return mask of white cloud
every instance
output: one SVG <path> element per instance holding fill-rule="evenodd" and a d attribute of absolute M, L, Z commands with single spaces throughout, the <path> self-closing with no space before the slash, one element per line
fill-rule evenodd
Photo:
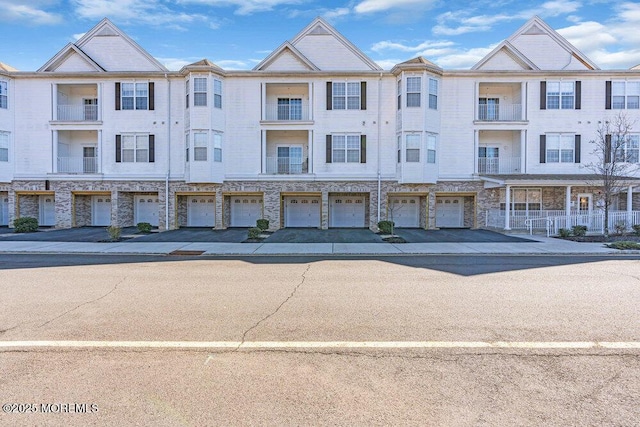
<path fill-rule="evenodd" d="M 382 41 L 374 44 L 370 49 L 375 52 L 380 52 L 386 50 L 394 50 L 404 52 L 417 52 L 429 49 L 448 47 L 452 46 L 456 43 L 449 41 L 426 41 L 422 42 L 417 45 L 413 46 L 397 42 L 386 41 Z"/>
<path fill-rule="evenodd" d="M 356 13 L 363 14 L 381 12 L 393 9 L 399 9 L 416 8 L 423 9 L 431 7 L 434 2 L 433 0 L 364 0 L 355 6 L 354 10 Z"/>
<path fill-rule="evenodd" d="M 251 65 L 247 61 L 239 60 L 221 60 L 217 61 L 213 61 L 215 64 L 224 69 L 231 70 L 243 70 L 250 69 Z M 252 62 L 254 61 L 249 61 Z"/>
<path fill-rule="evenodd" d="M 7 1 L 0 1 L 0 10 L 3 10 L 0 14 L 0 22 L 24 22 L 37 25 L 48 25 L 57 24 L 62 22 L 62 18 L 59 14 L 46 11 L 45 9 L 50 6 L 50 2 L 44 1 L 32 1 L 27 4 L 23 1 L 5 0 Z"/>
<path fill-rule="evenodd" d="M 83 37 L 86 33 L 79 33 L 77 34 L 73 34 L 73 39 L 77 41 L 78 40 Z"/>
<path fill-rule="evenodd" d="M 191 24 L 195 22 L 208 22 L 209 18 L 204 15 L 183 13 L 167 8 L 164 4 L 157 0 L 72 0 L 72 3 L 75 7 L 75 13 L 82 18 L 93 20 L 97 20 L 106 17 L 118 21 L 134 22 L 138 23 L 142 22 L 148 25 L 165 26 L 169 26 L 174 29 L 184 29 L 181 25 Z"/>
<path fill-rule="evenodd" d="M 350 9 L 348 8 L 337 8 L 335 9 L 327 10 L 321 14 L 322 17 L 331 22 L 349 15 L 350 13 Z"/>
<path fill-rule="evenodd" d="M 196 4 L 214 7 L 236 7 L 235 14 L 240 15 L 249 15 L 254 13 L 270 11 L 279 6 L 284 5 L 295 5 L 303 2 L 303 0 L 181 0 L 177 3 L 190 4 Z"/>
<path fill-rule="evenodd" d="M 163 64 L 166 68 L 172 71 L 178 71 L 183 67 L 194 62 L 188 60 L 177 58 L 156 58 L 159 62 Z"/>

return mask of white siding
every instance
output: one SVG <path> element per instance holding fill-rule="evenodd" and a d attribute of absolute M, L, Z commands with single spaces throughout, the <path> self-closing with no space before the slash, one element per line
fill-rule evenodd
<path fill-rule="evenodd" d="M 107 71 L 159 71 L 158 66 L 152 62 L 143 54 L 139 50 L 135 48 L 127 41 L 121 37 L 117 36 L 96 36 L 89 41 L 86 45 L 82 46 L 82 50 L 97 63 Z"/>
<path fill-rule="evenodd" d="M 355 70 L 370 71 L 371 67 L 367 64 L 352 51 L 337 39 L 330 35 L 307 35 L 296 43 L 295 46 L 298 50 L 321 70 Z"/>

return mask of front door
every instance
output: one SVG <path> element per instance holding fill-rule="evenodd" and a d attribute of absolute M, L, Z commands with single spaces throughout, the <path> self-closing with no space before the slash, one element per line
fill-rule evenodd
<path fill-rule="evenodd" d="M 98 109 L 98 100 L 94 98 L 95 99 L 83 99 L 84 109 L 84 120 L 89 121 L 94 121 L 98 120 L 97 107 Z"/>
<path fill-rule="evenodd" d="M 277 149 L 277 156 L 278 174 L 298 174 L 302 173 L 302 146 L 279 146 Z"/>
<path fill-rule="evenodd" d="M 42 226 L 55 226 L 55 200 L 53 195 L 44 195 L 39 197 L 39 224 Z"/>
<path fill-rule="evenodd" d="M 83 149 L 83 173 L 97 173 L 97 147 L 93 146 L 84 146 Z"/>
<path fill-rule="evenodd" d="M 479 101 L 479 120 L 499 120 L 499 98 L 480 98 Z"/>
<path fill-rule="evenodd" d="M 591 223 L 592 203 L 592 194 L 578 194 L 578 212 L 577 225 L 581 225 L 585 226 L 590 227 Z"/>
<path fill-rule="evenodd" d="M 483 146 L 479 147 L 478 158 L 478 172 L 483 173 L 492 174 L 499 173 L 499 148 L 490 146 Z"/>
<path fill-rule="evenodd" d="M 436 227 L 440 227 L 444 228 L 451 227 L 463 227 L 463 198 L 459 197 L 438 197 L 436 200 Z"/>

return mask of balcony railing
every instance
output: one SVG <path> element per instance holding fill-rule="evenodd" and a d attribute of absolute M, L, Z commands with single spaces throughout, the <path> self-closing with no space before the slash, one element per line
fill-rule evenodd
<path fill-rule="evenodd" d="M 57 120 L 62 121 L 98 121 L 98 105 L 58 105 L 57 110 Z"/>
<path fill-rule="evenodd" d="M 522 120 L 522 104 L 478 104 L 478 121 L 518 121 Z"/>
<path fill-rule="evenodd" d="M 497 157 L 493 158 L 478 158 L 478 173 L 483 174 L 504 174 L 521 173 L 521 168 L 520 157 Z"/>
<path fill-rule="evenodd" d="M 57 162 L 57 173 L 91 174 L 98 173 L 98 161 L 97 157 L 58 157 Z"/>
<path fill-rule="evenodd" d="M 309 105 L 304 103 L 300 104 L 284 104 L 270 103 L 266 105 L 266 115 L 265 119 L 269 121 L 308 121 L 310 116 L 309 113 Z"/>
<path fill-rule="evenodd" d="M 308 158 L 280 157 L 267 157 L 266 172 L 268 174 L 304 174 L 308 173 Z"/>

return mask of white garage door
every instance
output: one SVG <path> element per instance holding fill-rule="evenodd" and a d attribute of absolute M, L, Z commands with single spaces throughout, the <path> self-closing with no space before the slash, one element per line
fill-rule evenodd
<path fill-rule="evenodd" d="M 231 210 L 230 227 L 255 227 L 257 220 L 262 218 L 262 197 L 258 196 L 231 196 Z"/>
<path fill-rule="evenodd" d="M 389 199 L 390 203 L 388 209 L 388 219 L 393 221 L 395 223 L 395 227 L 403 228 L 418 228 L 420 225 L 420 197 L 393 197 Z"/>
<path fill-rule="evenodd" d="M 463 223 L 463 198 L 449 197 L 439 197 L 436 201 L 436 227 L 462 227 Z"/>
<path fill-rule="evenodd" d="M 321 223 L 321 197 L 292 197 L 285 197 L 285 227 L 320 227 Z"/>
<path fill-rule="evenodd" d="M 329 214 L 330 218 L 330 227 L 339 227 L 358 228 L 365 227 L 365 209 L 364 196 L 332 196 L 329 201 L 330 205 L 330 210 Z"/>
<path fill-rule="evenodd" d="M 134 220 L 135 224 L 143 222 L 149 223 L 153 226 L 158 226 L 158 219 L 159 201 L 156 196 L 148 195 L 141 195 L 139 196 L 135 196 L 134 200 L 135 206 L 135 216 Z"/>
<path fill-rule="evenodd" d="M 0 225 L 5 226 L 3 225 L 8 225 L 8 196 L 6 195 L 0 195 Z"/>
<path fill-rule="evenodd" d="M 55 226 L 55 201 L 54 196 L 43 195 L 39 197 L 39 225 L 46 226 Z"/>
<path fill-rule="evenodd" d="M 188 196 L 187 201 L 187 226 L 194 227 L 215 227 L 215 200 L 213 196 Z"/>
<path fill-rule="evenodd" d="M 111 200 L 110 196 L 92 196 L 92 226 L 109 226 L 111 223 Z"/>

